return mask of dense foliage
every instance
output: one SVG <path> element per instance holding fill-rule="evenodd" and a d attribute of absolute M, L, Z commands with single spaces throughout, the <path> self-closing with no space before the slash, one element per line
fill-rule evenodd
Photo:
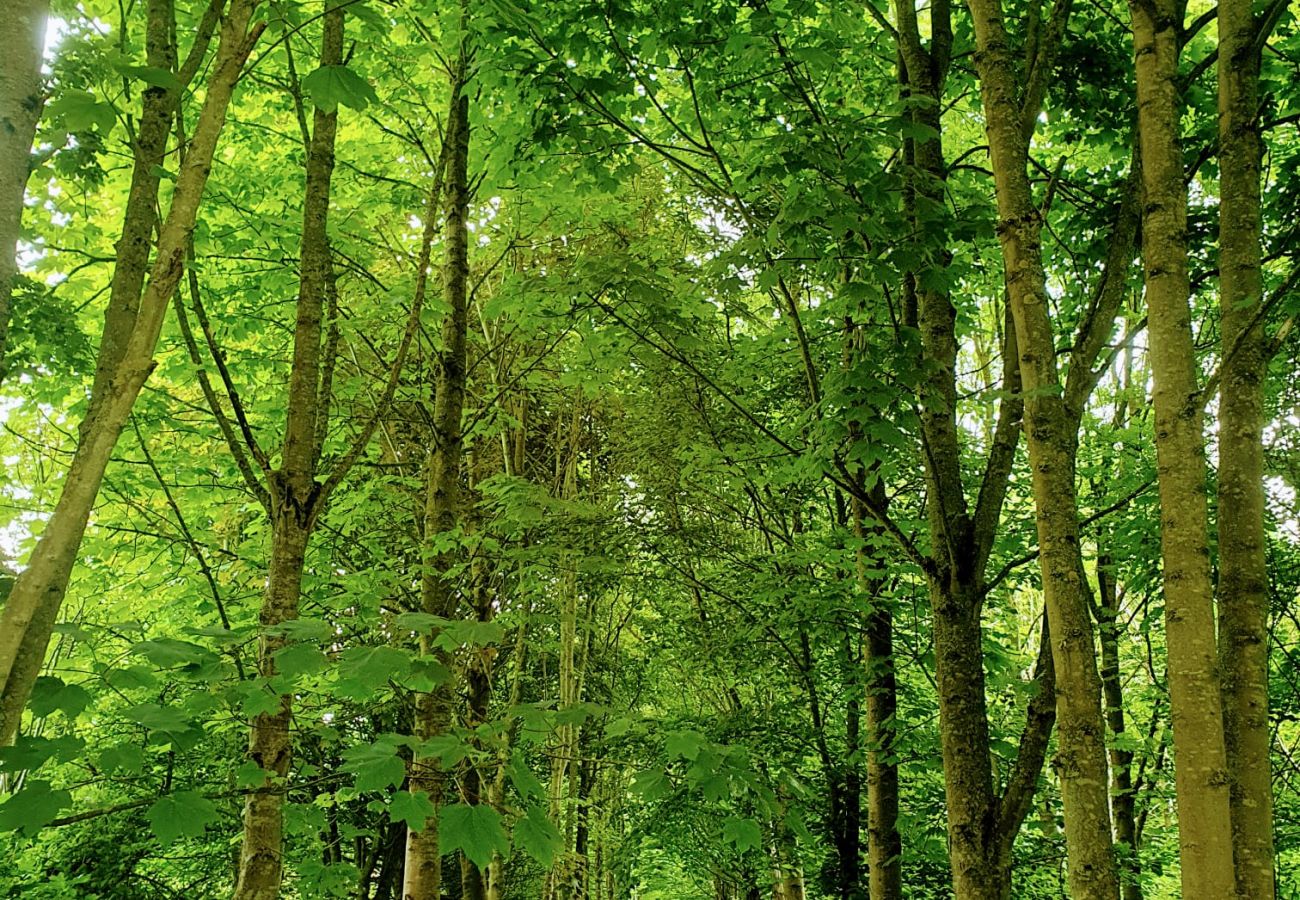
<path fill-rule="evenodd" d="M 0 588 L 12 650 L 0 717 L 0 896 L 28 898 L 685 898 L 1194 897 L 1190 862 L 1218 865 L 1195 829 L 1219 829 L 1239 897 L 1266 883 L 1300 898 L 1300 402 L 1297 385 L 1300 25 L 1286 0 L 1244 5 L 1247 39 L 1228 54 L 1227 5 L 1171 3 L 1172 112 L 1163 118 L 1133 62 L 1146 2 L 829 3 L 790 0 L 587 3 L 419 0 L 50 0 L 4 0 L 3 34 L 46 33 L 32 137 L 10 154 L 28 177 L 0 338 Z M 1258 488 L 1264 571 L 1253 601 L 1230 528 L 1249 520 Z M 66 590 L 52 574 L 20 618 L 44 541 L 66 545 Z M 1239 823 L 1252 776 L 1273 801 L 1262 846 Z M 1268 707 L 1233 717 L 1246 667 L 1258 654 Z M 1170 308 L 1164 254 L 1180 241 L 1189 281 Z M 1189 625 L 1214 602 L 1206 664 L 1195 671 Z M 1178 549 L 1205 562 L 1218 594 L 1197 599 Z M 1226 222 L 1233 203 L 1254 170 L 1259 215 Z M 1160 182 L 1160 122 L 1172 127 L 1178 172 Z M 1256 172 L 1228 142 L 1242 128 L 1261 137 Z M 1192 379 L 1178 417 L 1165 416 L 1175 372 Z M 17 36 L 0 60 L 0 83 L 21 75 Z M 1210 713 L 1214 741 L 1185 725 L 1196 703 Z M 1218 747 L 1218 768 L 1192 770 L 1199 746 Z M 58 519 L 84 495 L 83 533 Z M 1260 286 L 1228 293 L 1235 272 L 1256 272 Z M 1256 236 L 1256 264 L 1227 241 Z M 1160 230 L 1172 202 L 1186 227 Z M 1256 402 L 1258 428 L 1232 411 Z"/>

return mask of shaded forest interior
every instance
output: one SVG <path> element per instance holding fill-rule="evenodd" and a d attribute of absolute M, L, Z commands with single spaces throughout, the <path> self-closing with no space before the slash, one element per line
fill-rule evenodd
<path fill-rule="evenodd" d="M 1300 24 L 1289 0 L 667 0 L 0 0 L 0 855 L 0 896 L 36 900 L 442 900 L 1254 900 L 1300 897 L 1300 499 Z"/>

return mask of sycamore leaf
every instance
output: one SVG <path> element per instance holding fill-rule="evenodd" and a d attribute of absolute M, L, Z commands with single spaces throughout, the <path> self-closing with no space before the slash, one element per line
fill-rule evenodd
<path fill-rule="evenodd" d="M 470 861 L 481 868 L 487 866 L 495 853 L 505 856 L 509 854 L 510 842 L 502 824 L 500 815 L 491 807 L 484 805 L 455 804 L 444 807 L 439 814 L 439 832 L 443 852 L 461 850 Z"/>
<path fill-rule="evenodd" d="M 124 75 L 144 82 L 152 87 L 156 87 L 172 91 L 181 91 L 183 86 L 174 73 L 164 68 L 150 66 L 118 65 L 115 68 Z"/>
<path fill-rule="evenodd" d="M 529 808 L 525 816 L 518 820 L 513 831 L 515 845 L 525 852 L 544 867 L 549 867 L 555 858 L 563 848 L 563 838 L 557 827 L 553 824 L 542 807 L 536 806 Z"/>
<path fill-rule="evenodd" d="M 324 641 L 336 636 L 335 627 L 320 619 L 308 618 L 299 618 L 283 622 L 273 628 L 268 630 L 274 634 L 298 641 Z"/>
<path fill-rule="evenodd" d="M 301 80 L 301 88 L 318 108 L 330 113 L 335 112 L 340 104 L 356 110 L 365 109 L 371 102 L 378 102 L 378 98 L 372 86 L 362 77 L 346 66 L 340 65 L 320 66 Z"/>
<path fill-rule="evenodd" d="M 645 799 L 651 801 L 659 798 L 671 792 L 672 784 L 664 772 L 660 770 L 643 770 L 634 776 L 630 788 Z"/>
<path fill-rule="evenodd" d="M 381 742 L 346 749 L 343 754 L 344 762 L 342 769 L 355 775 L 355 783 L 358 791 L 375 791 L 399 785 L 405 777 L 405 763 L 396 753 L 396 747 L 391 744 Z"/>
<path fill-rule="evenodd" d="M 111 746 L 101 752 L 98 758 L 100 768 L 108 772 L 139 773 L 143 769 L 146 759 L 143 749 L 136 744 L 128 743 L 120 743 Z"/>
<path fill-rule="evenodd" d="M 19 830 L 28 835 L 33 835 L 56 818 L 60 810 L 71 804 L 71 793 L 65 790 L 52 790 L 48 781 L 32 780 L 25 783 L 24 787 L 0 805 L 0 832 Z"/>
<path fill-rule="evenodd" d="M 428 819 L 435 816 L 436 810 L 426 791 L 409 792 L 405 790 L 394 793 L 389 804 L 389 814 L 392 821 L 405 821 L 410 830 L 418 832 L 423 830 Z"/>
<path fill-rule="evenodd" d="M 704 737 L 697 732 L 689 730 L 669 732 L 665 738 L 665 750 L 669 757 L 694 760 L 699 754 Z"/>
<path fill-rule="evenodd" d="M 389 680 L 403 677 L 410 671 L 411 661 L 408 654 L 395 648 L 383 646 L 362 646 L 350 648 L 340 655 L 338 670 L 343 684 L 349 689 L 348 693 L 354 696 L 371 694 L 387 684 Z"/>
<path fill-rule="evenodd" d="M 32 691 L 29 707 L 33 714 L 39 717 L 47 716 L 56 711 L 61 711 L 70 719 L 74 718 L 90 704 L 92 698 L 89 692 L 81 685 L 67 684 L 57 677 L 41 676 L 36 681 Z"/>
<path fill-rule="evenodd" d="M 326 667 L 327 661 L 323 653 L 315 646 L 305 643 L 296 643 L 277 651 L 274 655 L 277 672 L 291 678 L 320 672 Z"/>
<path fill-rule="evenodd" d="M 148 808 L 146 815 L 152 830 L 162 844 L 167 845 L 182 837 L 198 838 L 202 836 L 207 826 L 218 818 L 215 805 L 197 792 L 186 791 L 168 794 L 161 797 Z"/>
<path fill-rule="evenodd" d="M 211 651 L 192 643 L 169 638 L 156 639 L 141 641 L 132 646 L 131 652 L 144 657 L 160 668 L 167 668 L 203 662 L 213 655 Z"/>
<path fill-rule="evenodd" d="M 512 756 L 506 767 L 506 772 L 510 780 L 523 798 L 540 798 L 544 791 L 544 787 L 540 780 L 530 770 L 521 756 L 517 754 Z"/>
<path fill-rule="evenodd" d="M 723 823 L 722 836 L 724 840 L 735 845 L 738 852 L 743 853 L 749 850 L 759 849 L 762 845 L 762 836 L 758 825 L 753 819 L 734 817 L 730 817 Z"/>
<path fill-rule="evenodd" d="M 53 739 L 30 735 L 19 735 L 14 745 L 0 748 L 0 770 L 12 772 L 36 769 L 51 758 L 61 761 L 65 761 L 77 755 L 84 746 L 84 741 L 74 736 L 69 736 Z"/>
<path fill-rule="evenodd" d="M 98 100 L 89 92 L 78 90 L 68 90 L 63 92 L 46 106 L 46 114 L 51 120 L 60 121 L 70 131 L 89 131 L 93 129 L 105 137 L 112 131 L 117 119 L 114 107 L 110 104 Z"/>

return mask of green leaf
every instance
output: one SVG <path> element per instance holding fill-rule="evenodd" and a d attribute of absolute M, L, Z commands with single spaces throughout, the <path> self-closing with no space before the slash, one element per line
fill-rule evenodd
<path fill-rule="evenodd" d="M 723 824 L 722 835 L 724 840 L 735 845 L 738 852 L 743 854 L 749 850 L 759 849 L 762 845 L 762 835 L 759 826 L 753 819 L 734 817 L 730 817 Z"/>
<path fill-rule="evenodd" d="M 137 723 L 152 731 L 175 734 L 187 731 L 193 726 L 190 719 L 177 708 L 167 708 L 151 703 L 144 703 L 127 709 L 124 714 L 128 719 Z"/>
<path fill-rule="evenodd" d="M 167 638 L 140 641 L 131 647 L 131 652 L 144 657 L 160 668 L 169 668 L 202 662 L 212 656 L 212 652 L 194 643 Z"/>
<path fill-rule="evenodd" d="M 110 104 L 99 101 L 89 92 L 78 90 L 68 90 L 63 92 L 46 106 L 46 115 L 52 120 L 61 121 L 69 131 L 86 131 L 95 130 L 105 138 L 113 129 L 117 120 L 115 108 Z"/>
<path fill-rule="evenodd" d="M 514 754 L 506 766 L 506 772 L 510 780 L 522 797 L 530 799 L 540 798 L 544 792 L 544 786 L 532 772 L 520 754 Z"/>
<path fill-rule="evenodd" d="M 317 642 L 326 641 L 336 636 L 336 628 L 329 623 L 319 619 L 307 618 L 300 618 L 283 622 L 268 631 L 274 634 L 298 641 Z"/>
<path fill-rule="evenodd" d="M 665 751 L 670 758 L 681 758 L 693 761 L 699 754 L 704 737 L 697 732 L 688 730 L 669 732 L 665 738 Z"/>
<path fill-rule="evenodd" d="M 71 793 L 65 790 L 52 790 L 49 782 L 38 780 L 27 781 L 23 788 L 0 805 L 0 832 L 20 831 L 28 835 L 34 835 L 47 824 L 55 819 L 60 811 L 71 804 Z"/>
<path fill-rule="evenodd" d="M 143 769 L 146 759 L 143 749 L 136 744 L 128 743 L 120 743 L 111 746 L 100 753 L 98 758 L 100 767 L 107 772 L 139 773 Z"/>
<path fill-rule="evenodd" d="M 236 770 L 234 774 L 236 787 L 242 789 L 261 787 L 276 777 L 274 772 L 264 769 L 251 760 L 245 760 Z"/>
<path fill-rule="evenodd" d="M 516 823 L 513 832 L 515 845 L 525 852 L 544 867 L 549 867 L 555 858 L 563 849 L 563 838 L 557 827 L 553 824 L 542 807 L 533 805 Z"/>
<path fill-rule="evenodd" d="M 643 770 L 634 776 L 630 788 L 645 799 L 651 801 L 666 795 L 672 791 L 673 785 L 665 773 L 661 770 Z"/>
<path fill-rule="evenodd" d="M 340 104 L 356 110 L 363 110 L 372 102 L 379 102 L 374 90 L 366 80 L 346 66 L 340 65 L 320 66 L 301 80 L 301 87 L 317 107 L 329 113 L 335 112 Z"/>
<path fill-rule="evenodd" d="M 70 719 L 75 718 L 93 701 L 90 693 L 80 685 L 68 684 L 56 677 L 48 676 L 40 676 L 33 686 L 29 707 L 33 714 L 39 717 L 45 717 L 56 711 L 61 711 Z"/>
<path fill-rule="evenodd" d="M 84 746 L 84 741 L 74 736 L 66 736 L 52 740 L 40 736 L 20 735 L 13 746 L 0 748 L 0 770 L 12 772 L 36 769 L 52 757 L 63 762 L 77 756 Z"/>
<path fill-rule="evenodd" d="M 293 678 L 320 672 L 327 666 L 327 661 L 323 653 L 315 646 L 305 643 L 296 643 L 277 651 L 274 656 L 277 673 Z"/>
<path fill-rule="evenodd" d="M 436 814 L 436 810 L 426 791 L 409 792 L 405 790 L 394 793 L 389 804 L 389 814 L 392 821 L 405 821 L 410 830 L 418 832 L 423 830 L 427 821 Z"/>
<path fill-rule="evenodd" d="M 376 791 L 401 784 L 405 776 L 405 763 L 397 754 L 397 749 L 394 745 L 382 742 L 347 749 L 343 753 L 344 763 L 341 770 L 355 774 L 355 784 L 358 791 Z"/>
<path fill-rule="evenodd" d="M 363 647 L 352 647 L 341 654 L 338 667 L 342 685 L 352 696 L 372 694 L 387 684 L 389 680 L 403 677 L 410 671 L 411 661 L 408 654 L 395 648 L 385 646 Z"/>
<path fill-rule="evenodd" d="M 125 76 L 142 81 L 151 86 L 173 91 L 182 91 L 183 86 L 174 73 L 164 68 L 148 66 L 118 65 L 114 67 Z"/>
<path fill-rule="evenodd" d="M 151 828 L 161 843 L 167 845 L 182 837 L 198 838 L 202 836 L 207 826 L 218 818 L 216 807 L 199 793 L 191 791 L 173 793 L 162 796 L 147 809 L 146 816 Z"/>
<path fill-rule="evenodd" d="M 487 866 L 495 852 L 505 857 L 509 853 L 510 843 L 502 824 L 500 815 L 489 806 L 481 805 L 454 804 L 442 808 L 439 814 L 439 830 L 443 853 L 460 849 L 470 861 L 481 868 Z"/>

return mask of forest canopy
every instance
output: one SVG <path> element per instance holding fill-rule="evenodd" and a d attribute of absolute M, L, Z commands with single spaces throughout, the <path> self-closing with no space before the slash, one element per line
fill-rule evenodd
<path fill-rule="evenodd" d="M 1214 900 L 1300 897 L 1300 239 L 1300 24 L 1288 0 L 863 0 L 859 4 L 792 0 L 0 0 L 0 855 L 0 896 L 38 900 L 315 900 L 922 900 Z"/>

